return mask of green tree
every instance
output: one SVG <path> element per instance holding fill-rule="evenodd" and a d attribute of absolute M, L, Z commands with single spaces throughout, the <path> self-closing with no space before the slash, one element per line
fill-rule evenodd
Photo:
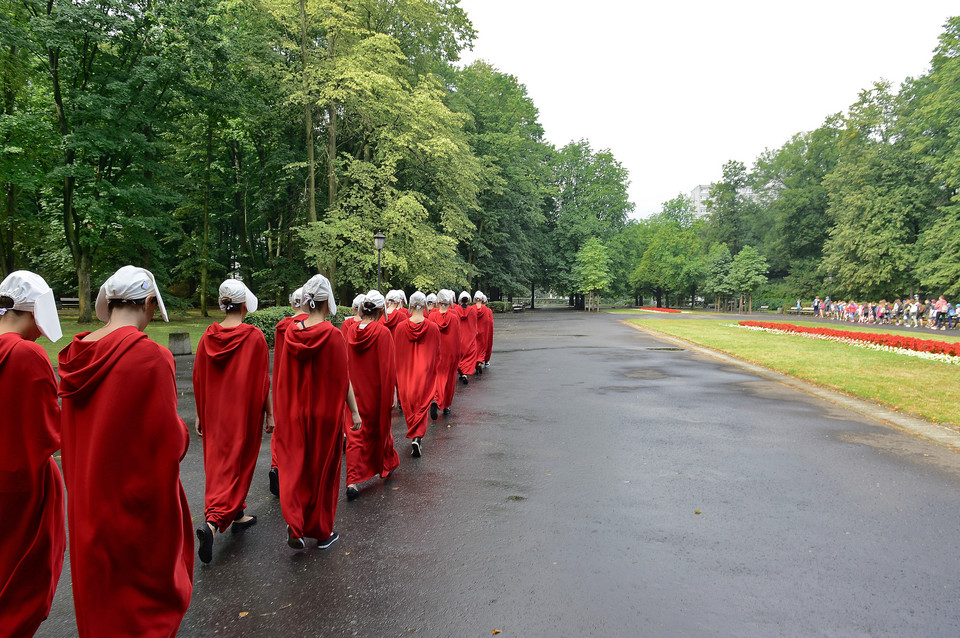
<path fill-rule="evenodd" d="M 606 247 L 600 239 L 593 237 L 585 242 L 577 254 L 573 269 L 573 275 L 579 292 L 590 294 L 586 309 L 599 311 L 600 296 L 610 283 L 611 277 L 610 269 L 611 261 Z"/>
<path fill-rule="evenodd" d="M 750 246 L 745 246 L 732 260 L 727 278 L 727 282 L 729 289 L 740 297 L 739 305 L 742 313 L 744 306 L 744 297 L 749 297 L 749 310 L 752 311 L 752 294 L 762 285 L 767 282 L 768 263 L 758 251 Z"/>
<path fill-rule="evenodd" d="M 713 296 L 715 301 L 714 305 L 715 309 L 722 311 L 725 307 L 726 298 L 735 293 L 729 277 L 733 260 L 726 244 L 714 244 L 710 248 L 705 260 L 703 287 L 704 292 Z"/>
<path fill-rule="evenodd" d="M 756 243 L 755 221 L 758 216 L 759 208 L 748 191 L 748 175 L 744 163 L 732 159 L 723 165 L 723 178 L 711 186 L 707 203 L 709 222 L 707 229 L 707 239 L 709 243 L 726 243 L 734 254 L 744 246 Z"/>

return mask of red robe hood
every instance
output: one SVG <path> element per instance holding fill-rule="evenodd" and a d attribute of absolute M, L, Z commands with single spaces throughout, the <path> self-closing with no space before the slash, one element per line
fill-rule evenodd
<path fill-rule="evenodd" d="M 93 393 L 106 375 L 128 350 L 141 340 L 148 338 L 144 333 L 132 326 L 119 328 L 98 341 L 81 341 L 89 332 L 81 333 L 75 336 L 73 341 L 58 354 L 58 372 L 61 379 L 58 395 L 62 398 L 66 397 L 81 399 Z"/>
<path fill-rule="evenodd" d="M 426 319 L 418 324 L 407 319 L 405 323 L 407 324 L 408 330 L 403 331 L 403 336 L 395 332 L 394 333 L 394 338 L 399 339 L 405 337 L 410 341 L 415 342 L 420 341 L 427 332 L 429 323 L 431 323 Z"/>
<path fill-rule="evenodd" d="M 14 347 L 24 340 L 21 338 L 8 338 L 0 340 L 0 368 L 2 368 L 6 359 L 12 351 Z"/>
<path fill-rule="evenodd" d="M 302 330 L 299 323 L 291 322 L 286 328 L 284 337 L 286 349 L 299 361 L 305 361 L 311 359 L 322 349 L 333 334 L 341 334 L 329 321 L 325 321 Z"/>
<path fill-rule="evenodd" d="M 215 361 L 222 363 L 230 359 L 236 351 L 245 341 L 252 330 L 259 330 L 254 325 L 244 324 L 231 328 L 223 328 L 219 323 L 214 323 L 207 328 L 205 335 L 207 339 L 206 350 L 207 354 Z"/>
<path fill-rule="evenodd" d="M 379 334 L 387 328 L 384 324 L 378 321 L 373 321 L 361 328 L 359 322 L 354 326 L 352 326 L 346 335 L 348 345 L 360 352 L 365 351 L 375 344 Z"/>

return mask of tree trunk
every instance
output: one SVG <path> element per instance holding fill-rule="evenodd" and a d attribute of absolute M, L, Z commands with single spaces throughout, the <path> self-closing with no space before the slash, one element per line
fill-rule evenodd
<path fill-rule="evenodd" d="M 207 295 L 208 279 L 208 269 L 209 215 L 211 180 L 212 146 L 213 129 L 212 116 L 208 115 L 207 136 L 203 204 L 203 214 L 200 282 L 200 292 L 199 299 L 202 317 L 208 317 Z"/>
<path fill-rule="evenodd" d="M 13 248 L 13 231 L 14 225 L 11 221 L 15 218 L 17 203 L 17 188 L 12 184 L 8 183 L 3 217 L 0 220 L 0 252 L 0 281 L 16 268 L 15 267 Z"/>
<path fill-rule="evenodd" d="M 531 310 L 536 308 L 535 307 L 535 283 L 531 281 L 531 302 L 530 306 Z"/>
<path fill-rule="evenodd" d="M 78 281 L 78 304 L 79 316 L 78 323 L 87 323 L 92 322 L 93 318 L 90 301 L 91 297 L 91 276 L 92 260 L 91 249 L 87 247 L 82 247 L 79 261 L 77 265 L 76 270 Z"/>
<path fill-rule="evenodd" d="M 315 170 L 314 139 L 312 115 L 312 104 L 309 97 L 308 60 L 306 0 L 299 0 L 301 36 L 302 80 L 304 93 L 304 119 L 308 177 L 307 187 L 308 221 L 312 223 L 317 221 L 315 194 Z"/>

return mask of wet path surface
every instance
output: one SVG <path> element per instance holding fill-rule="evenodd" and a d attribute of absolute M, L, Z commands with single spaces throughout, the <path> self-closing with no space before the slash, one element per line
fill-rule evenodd
<path fill-rule="evenodd" d="M 372 481 L 355 502 L 340 501 L 336 527 L 343 538 L 328 551 L 288 549 L 278 502 L 268 492 L 269 443 L 265 440 L 247 509 L 260 523 L 240 535 L 218 535 L 211 565 L 196 564 L 193 602 L 181 628 L 180 636 L 489 636 L 495 628 L 504 636 L 879 636 L 956 636 L 960 620 L 960 556 L 955 549 L 960 525 L 960 455 L 705 356 L 684 351 L 623 325 L 615 315 L 545 311 L 497 317 L 493 360 L 486 374 L 458 390 L 452 413 L 429 427 L 422 459 L 410 458 L 399 415 L 393 425 L 402 463 L 391 482 Z M 65 566 L 53 612 L 37 636 L 74 636 L 69 567 Z M 197 523 L 202 515 L 203 474 L 200 442 L 194 434 L 181 476 Z M 180 360 L 182 416 L 193 423 L 188 360 Z"/>

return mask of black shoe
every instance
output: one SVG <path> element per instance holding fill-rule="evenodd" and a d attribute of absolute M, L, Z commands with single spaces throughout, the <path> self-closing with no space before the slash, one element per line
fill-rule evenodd
<path fill-rule="evenodd" d="M 475 369 L 475 374 L 478 376 L 482 375 L 483 371 L 483 368 L 481 363 L 477 363 Z"/>
<path fill-rule="evenodd" d="M 270 469 L 268 474 L 269 480 L 269 491 L 275 496 L 279 497 L 279 480 L 278 469 L 274 467 Z"/>
<path fill-rule="evenodd" d="M 463 385 L 468 385 L 468 380 L 466 375 L 462 374 L 460 374 L 460 380 Z"/>
<path fill-rule="evenodd" d="M 339 540 L 339 535 L 335 530 L 328 539 L 318 541 L 318 549 L 323 550 L 327 549 Z"/>
<path fill-rule="evenodd" d="M 422 453 L 421 438 L 417 436 L 412 442 L 411 447 L 412 445 L 412 456 L 415 458 L 420 458 Z"/>
<path fill-rule="evenodd" d="M 451 408 L 447 407 L 448 408 L 444 408 L 443 411 L 442 410 L 444 416 L 451 414 Z"/>
<path fill-rule="evenodd" d="M 250 519 L 246 521 L 240 521 L 238 520 L 231 524 L 231 532 L 236 533 L 240 532 L 256 524 L 257 522 L 257 518 L 255 515 L 251 515 Z"/>
<path fill-rule="evenodd" d="M 438 418 L 438 406 L 436 402 L 433 402 L 430 407 L 430 416 L 433 421 L 436 421 Z"/>
<path fill-rule="evenodd" d="M 347 501 L 352 501 L 359 496 L 359 491 L 356 487 L 352 486 L 347 486 L 346 491 Z"/>
<path fill-rule="evenodd" d="M 201 562 L 207 564 L 211 562 L 212 558 L 212 550 L 214 539 L 214 533 L 209 524 L 204 522 L 204 525 L 196 530 L 196 534 L 199 542 L 198 547 L 198 556 Z"/>
<path fill-rule="evenodd" d="M 302 537 L 298 538 L 294 538 L 292 535 L 292 531 L 288 525 L 287 527 L 287 542 L 288 546 L 294 549 L 306 549 L 305 541 Z"/>

